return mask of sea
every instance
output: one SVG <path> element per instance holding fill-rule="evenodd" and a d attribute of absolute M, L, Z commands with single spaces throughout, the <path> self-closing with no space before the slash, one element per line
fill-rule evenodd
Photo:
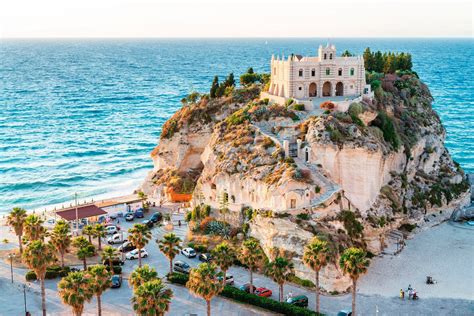
<path fill-rule="evenodd" d="M 41 210 L 48 206 L 69 203 L 77 193 L 79 201 L 132 193 L 152 168 L 150 153 L 157 144 L 163 123 L 181 106 L 180 99 L 194 91 L 207 92 L 215 75 L 222 79 L 231 72 L 237 77 L 251 67 L 258 72 L 268 72 L 271 55 L 287 56 L 291 54 L 316 55 L 319 44 L 327 44 L 328 38 L 277 39 L 273 38 L 241 39 L 5 39 L 0 40 L 0 215 L 17 206 L 32 210 Z M 434 106 L 447 130 L 447 146 L 452 156 L 469 174 L 474 172 L 474 39 L 430 39 L 336 38 L 329 41 L 337 46 L 339 53 L 345 50 L 361 55 L 367 46 L 374 50 L 408 52 L 412 54 L 414 69 L 429 87 L 434 98 Z"/>

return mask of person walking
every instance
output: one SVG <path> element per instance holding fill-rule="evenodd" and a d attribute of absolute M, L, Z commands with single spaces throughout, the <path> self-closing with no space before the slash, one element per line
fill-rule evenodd
<path fill-rule="evenodd" d="M 403 290 L 404 289 L 400 289 L 400 299 L 404 300 L 404 296 L 405 294 Z"/>

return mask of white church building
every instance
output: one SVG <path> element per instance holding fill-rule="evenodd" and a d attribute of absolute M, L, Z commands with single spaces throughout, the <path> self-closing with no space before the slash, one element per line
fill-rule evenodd
<path fill-rule="evenodd" d="M 299 100 L 310 100 L 314 98 L 334 97 L 338 96 L 345 97 L 355 97 L 360 96 L 370 91 L 366 85 L 365 74 L 364 61 L 362 56 L 346 57 L 341 57 L 336 55 L 336 46 L 327 44 L 324 48 L 321 44 L 318 50 L 318 56 L 304 57 L 300 55 L 291 55 L 286 59 L 272 56 L 271 63 L 271 80 L 268 95 L 277 97 L 273 99 L 286 99 L 291 98 Z"/>

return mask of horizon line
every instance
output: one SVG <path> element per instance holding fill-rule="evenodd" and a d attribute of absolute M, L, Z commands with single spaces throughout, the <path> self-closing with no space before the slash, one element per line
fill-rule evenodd
<path fill-rule="evenodd" d="M 325 39 L 330 41 L 336 39 L 469 39 L 474 40 L 474 36 L 410 36 L 406 37 L 400 36 L 386 36 L 388 37 L 370 36 L 331 37 L 317 36 L 305 36 L 297 37 L 299 36 L 280 37 L 276 36 L 272 37 L 258 36 L 234 36 L 230 37 L 212 36 L 188 36 L 190 37 L 182 36 L 168 37 L 164 36 L 138 37 L 131 37 L 123 36 L 125 37 L 115 36 L 108 37 L 94 36 L 89 37 L 87 36 L 76 36 L 66 37 L 62 36 L 54 37 L 56 36 L 34 37 L 0 37 L 0 41 L 5 40 L 39 40 L 62 39 L 138 39 L 136 40 L 145 39 L 271 39 Z"/>

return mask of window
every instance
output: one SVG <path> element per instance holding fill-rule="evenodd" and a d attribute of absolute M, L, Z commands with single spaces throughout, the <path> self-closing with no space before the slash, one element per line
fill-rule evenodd
<path fill-rule="evenodd" d="M 330 75 L 330 68 L 326 68 L 326 75 Z"/>
<path fill-rule="evenodd" d="M 315 77 L 315 69 L 312 69 L 311 72 L 311 76 L 314 77 Z"/>
<path fill-rule="evenodd" d="M 299 77 L 303 77 L 303 71 L 301 68 L 299 71 Z"/>
<path fill-rule="evenodd" d="M 332 52 L 329 57 L 330 60 L 332 60 L 332 55 L 333 57 Z"/>
<path fill-rule="evenodd" d="M 338 71 L 338 75 L 341 76 L 342 76 L 342 68 L 339 68 Z"/>
<path fill-rule="evenodd" d="M 325 52 L 324 56 L 324 60 L 328 59 L 327 58 L 327 54 Z"/>
<path fill-rule="evenodd" d="M 296 199 L 290 199 L 290 208 L 292 209 L 296 208 Z"/>
<path fill-rule="evenodd" d="M 276 67 L 274 67 L 273 72 L 274 75 L 276 75 Z"/>
<path fill-rule="evenodd" d="M 350 75 L 353 76 L 354 76 L 354 68 L 351 68 L 350 71 Z"/>
<path fill-rule="evenodd" d="M 353 85 L 350 85 L 350 88 L 353 89 Z"/>
<path fill-rule="evenodd" d="M 298 89 L 300 92 L 302 89 L 301 85 Z"/>

